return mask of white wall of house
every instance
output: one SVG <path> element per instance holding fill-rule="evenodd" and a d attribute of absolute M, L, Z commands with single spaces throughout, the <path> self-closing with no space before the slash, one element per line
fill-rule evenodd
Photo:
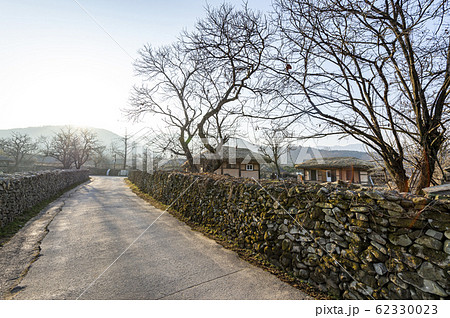
<path fill-rule="evenodd" d="M 258 171 L 241 171 L 241 175 L 242 177 L 258 179 L 259 178 Z"/>
<path fill-rule="evenodd" d="M 259 166 L 255 164 L 252 165 L 254 170 L 247 170 L 247 165 L 243 164 L 241 166 L 241 177 L 259 179 Z M 221 168 L 218 169 L 213 172 L 217 174 L 229 175 L 235 177 L 239 177 L 239 169 L 237 168 L 223 168 L 223 174 Z"/>
<path fill-rule="evenodd" d="M 224 175 L 227 174 L 234 177 L 239 177 L 239 170 L 237 169 L 223 169 L 223 173 Z M 218 175 L 222 174 L 221 171 L 221 169 L 220 168 L 215 171 L 215 174 L 220 174 Z"/>

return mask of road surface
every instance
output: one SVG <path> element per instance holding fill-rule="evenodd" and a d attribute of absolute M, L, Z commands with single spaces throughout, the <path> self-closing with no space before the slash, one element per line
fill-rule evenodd
<path fill-rule="evenodd" d="M 238 258 L 234 252 L 225 249 L 215 242 L 192 230 L 188 226 L 166 213 L 159 217 L 163 211 L 155 208 L 132 193 L 121 177 L 93 177 L 93 181 L 77 188 L 70 196 L 65 198 L 59 212 L 47 227 L 48 232 L 40 244 L 40 255 L 32 264 L 27 273 L 9 297 L 13 299 L 308 299 L 307 295 L 279 280 L 274 276 Z"/>

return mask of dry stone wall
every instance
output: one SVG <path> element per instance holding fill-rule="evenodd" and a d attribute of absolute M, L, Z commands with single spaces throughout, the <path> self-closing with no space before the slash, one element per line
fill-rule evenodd
<path fill-rule="evenodd" d="M 128 178 L 142 190 L 161 202 L 168 204 L 192 221 L 211 228 L 221 235 L 243 247 L 261 254 L 273 264 L 322 290 L 344 299 L 448 299 L 450 294 L 450 230 L 450 200 L 432 200 L 422 197 L 404 197 L 395 192 L 383 192 L 367 189 L 361 189 L 343 184 L 307 185 L 292 183 L 261 181 L 262 188 L 256 181 L 220 176 L 160 172 L 152 175 L 135 170 Z M 189 190 L 183 193 L 190 186 Z"/>
<path fill-rule="evenodd" d="M 31 208 L 35 205 L 50 198 L 58 193 L 72 185 L 89 179 L 89 175 L 88 170 L 54 170 L 52 171 L 46 171 L 4 175 L 0 175 L 0 228 L 13 221 L 17 216 Z"/>

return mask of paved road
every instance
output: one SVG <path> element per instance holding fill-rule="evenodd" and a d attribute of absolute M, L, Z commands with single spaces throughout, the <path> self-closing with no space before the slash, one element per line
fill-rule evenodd
<path fill-rule="evenodd" d="M 94 177 L 92 182 L 81 186 L 66 199 L 63 206 L 48 227 L 49 232 L 40 244 L 40 256 L 32 265 L 27 274 L 17 287 L 13 299 L 76 299 L 82 294 L 81 299 L 303 299 L 308 298 L 305 294 L 280 281 L 274 276 L 239 259 L 234 252 L 225 249 L 215 242 L 192 230 L 183 223 L 166 213 L 156 220 L 162 211 L 153 207 L 132 193 L 120 177 Z M 112 265 L 122 252 L 155 220 L 154 224 Z"/>

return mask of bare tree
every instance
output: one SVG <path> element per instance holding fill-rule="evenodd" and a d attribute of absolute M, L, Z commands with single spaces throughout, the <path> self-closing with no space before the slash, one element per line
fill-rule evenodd
<path fill-rule="evenodd" d="M 74 163 L 73 152 L 73 144 L 76 137 L 76 133 L 71 127 L 67 127 L 62 129 L 52 137 L 45 154 L 47 156 L 52 157 L 62 163 L 63 169 L 70 169 Z"/>
<path fill-rule="evenodd" d="M 72 139 L 72 152 L 73 162 L 76 169 L 80 169 L 98 149 L 99 146 L 98 143 L 97 135 L 93 132 L 88 129 L 81 129 L 75 133 Z"/>
<path fill-rule="evenodd" d="M 80 169 L 83 164 L 87 161 L 94 152 L 98 144 L 96 134 L 87 129 L 83 129 L 78 131 L 70 127 L 65 127 L 53 136 L 47 148 L 45 155 L 52 157 L 62 163 L 64 169 L 70 169 L 74 165 L 76 169 Z"/>
<path fill-rule="evenodd" d="M 272 69 L 275 74 L 283 102 L 283 113 L 292 116 L 306 115 L 315 122 L 324 123 L 317 135 L 323 135 L 331 131 L 352 136 L 374 150 L 382 158 L 399 191 L 409 191 L 409 180 L 405 168 L 405 140 L 418 146 L 420 150 L 420 163 L 416 187 L 417 192 L 429 185 L 437 162 L 439 150 L 444 142 L 446 127 L 449 123 L 448 106 L 450 79 L 450 47 L 448 31 L 449 15 L 449 2 L 444 0 L 415 0 L 393 1 L 345 0 L 276 0 L 276 6 L 279 27 L 282 35 Z"/>
<path fill-rule="evenodd" d="M 109 163 L 110 159 L 110 158 L 107 153 L 106 148 L 107 147 L 102 145 L 95 148 L 92 155 L 90 160 L 93 162 L 95 168 L 98 168 L 105 165 Z"/>
<path fill-rule="evenodd" d="M 21 163 L 32 155 L 37 149 L 37 143 L 33 141 L 31 137 L 27 134 L 22 134 L 14 130 L 9 138 L 4 138 L 0 139 L 0 147 L 6 155 L 11 157 L 14 161 L 14 167 L 17 168 Z"/>
<path fill-rule="evenodd" d="M 407 159 L 405 165 L 407 170 L 411 171 L 410 184 L 413 187 L 420 181 L 419 178 L 422 167 L 422 159 L 423 155 L 419 145 L 415 144 L 408 144 L 404 143 L 405 151 L 405 155 Z M 431 185 L 437 185 L 443 182 L 447 182 L 445 169 L 450 166 L 450 140 L 447 136 L 444 142 L 439 151 L 436 162 L 436 167 L 434 172 L 431 178 Z"/>
<path fill-rule="evenodd" d="M 195 82 L 192 77 L 199 69 L 199 60 L 194 56 L 183 51 L 179 44 L 174 44 L 170 46 L 164 46 L 154 50 L 150 45 L 146 45 L 140 52 L 140 58 L 135 64 L 135 72 L 144 79 L 142 86 L 135 86 L 131 99 L 131 107 L 126 111 L 129 118 L 136 120 L 148 113 L 160 118 L 164 122 L 170 133 L 176 132 L 176 137 L 171 136 L 167 141 L 167 150 L 176 155 L 186 157 L 191 170 L 195 172 L 194 158 L 191 148 L 192 141 L 197 132 L 197 120 L 201 114 L 195 94 Z"/>
<path fill-rule="evenodd" d="M 49 154 L 50 150 L 51 141 L 49 137 L 47 136 L 41 135 L 37 138 L 38 152 L 38 153 L 42 154 L 46 156 Z"/>
<path fill-rule="evenodd" d="M 222 146 L 230 137 L 227 130 L 235 125 L 235 118 L 232 118 L 232 114 L 237 112 L 237 102 L 242 102 L 251 95 L 260 74 L 263 55 L 268 46 L 272 32 L 266 19 L 262 14 L 251 10 L 245 5 L 240 11 L 225 3 L 217 8 L 207 7 L 207 17 L 199 21 L 194 32 L 185 32 L 182 40 L 187 51 L 191 54 L 200 57 L 202 61 L 201 68 L 194 76 L 198 85 L 197 95 L 205 110 L 197 125 L 199 136 L 205 148 L 213 154 L 218 152 Z M 212 171 L 218 167 L 211 167 Z"/>
<path fill-rule="evenodd" d="M 278 179 L 281 175 L 281 170 L 282 160 L 283 156 L 287 156 L 290 150 L 290 146 L 292 142 L 292 134 L 281 125 L 277 125 L 270 128 L 262 128 L 259 138 L 258 137 L 260 146 L 259 150 L 263 155 L 266 161 L 273 164 L 275 168 L 277 175 Z"/>
<path fill-rule="evenodd" d="M 439 154 L 439 158 L 438 165 L 439 167 L 433 176 L 437 183 L 445 183 L 449 181 L 450 181 L 450 139 L 448 138 L 447 137 L 446 141 Z"/>

